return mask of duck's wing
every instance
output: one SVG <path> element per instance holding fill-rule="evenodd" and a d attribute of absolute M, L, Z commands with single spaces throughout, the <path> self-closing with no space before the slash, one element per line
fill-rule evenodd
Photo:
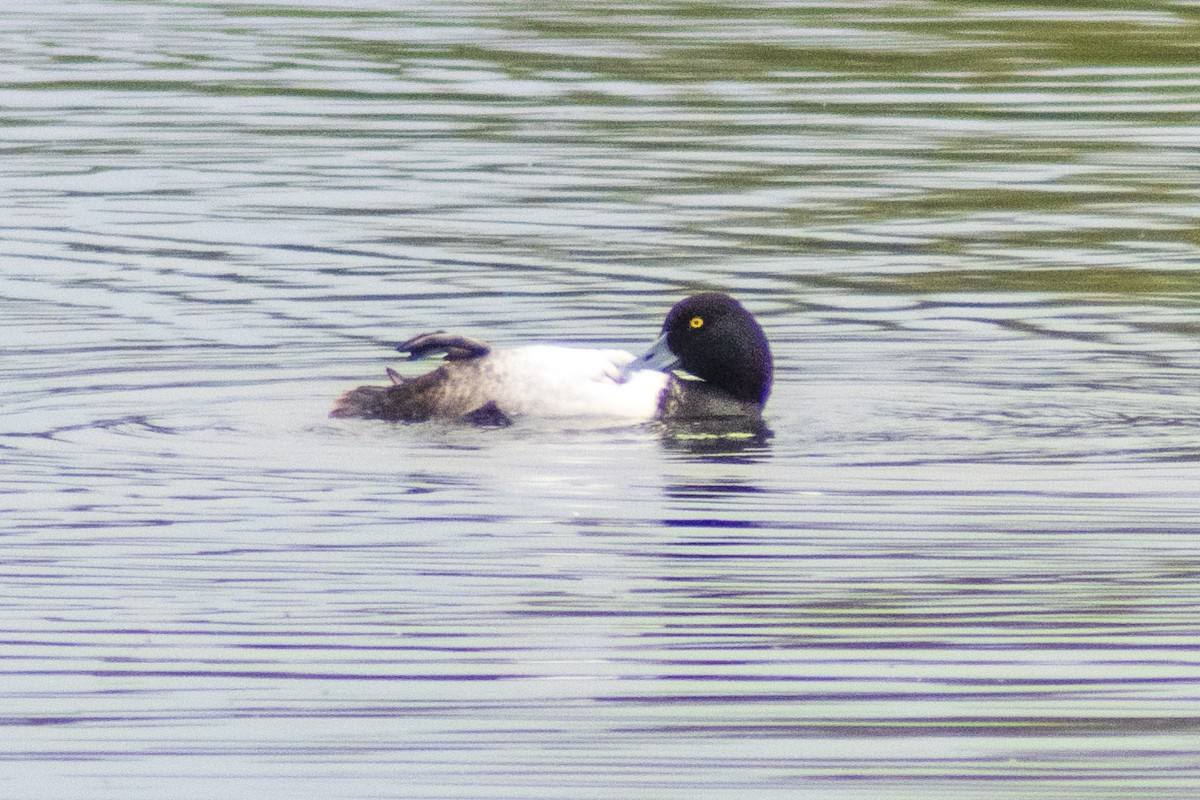
<path fill-rule="evenodd" d="M 491 348 L 488 344 L 471 338 L 442 331 L 437 331 L 416 336 L 398 345 L 396 349 L 402 353 L 407 353 L 410 361 L 439 354 L 444 354 L 445 359 L 450 361 L 482 357 L 491 352 Z"/>
<path fill-rule="evenodd" d="M 470 338 L 438 331 L 415 336 L 396 348 L 413 359 L 443 354 L 447 362 L 432 371 L 416 377 L 405 378 L 390 368 L 386 371 L 392 385 L 380 386 L 360 386 L 341 395 L 331 413 L 333 417 L 374 419 L 415 422 L 435 418 L 451 419 L 476 412 L 488 424 L 501 424 L 486 406 L 490 399 L 478 376 L 486 367 L 483 358 L 493 352 L 487 344 Z"/>
<path fill-rule="evenodd" d="M 480 357 L 460 357 L 455 360 L 443 362 L 431 371 L 414 377 L 401 377 L 393 371 L 389 374 L 391 385 L 358 387 L 347 392 L 338 399 L 331 416 L 345 418 L 360 418 L 393 421 L 416 422 L 432 419 L 454 419 L 476 411 L 486 417 L 487 411 L 478 411 L 492 399 L 489 385 L 481 378 L 488 372 L 490 360 Z"/>

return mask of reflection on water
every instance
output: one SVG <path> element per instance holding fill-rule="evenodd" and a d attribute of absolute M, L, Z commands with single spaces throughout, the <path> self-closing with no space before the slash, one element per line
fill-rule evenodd
<path fill-rule="evenodd" d="M 97 2 L 14 10 L 0 18 L 11 51 L 1 82 L 5 136 L 1 318 L 0 641 L 5 740 L 0 794 L 13 797 L 213 795 L 377 797 L 826 796 L 1191 797 L 1198 791 L 1197 642 L 1200 416 L 1195 409 L 1197 244 L 1195 10 L 1185 3 L 1038 8 L 964 3 L 559 5 L 471 2 L 448 6 Z M 505 430 L 327 420 L 333 397 L 378 375 L 396 340 L 449 327 L 502 344 L 533 340 L 637 349 L 677 298 L 702 287 L 731 290 L 761 319 L 774 345 L 777 379 L 762 435 L 522 420 Z"/>

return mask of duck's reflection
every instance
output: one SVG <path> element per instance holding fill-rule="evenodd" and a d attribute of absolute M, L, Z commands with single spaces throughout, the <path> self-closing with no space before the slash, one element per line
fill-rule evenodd
<path fill-rule="evenodd" d="M 661 433 L 662 444 L 668 451 L 723 460 L 731 458 L 751 458 L 767 455 L 770 451 L 770 441 L 774 434 L 761 420 L 731 419 L 691 420 L 663 426 Z"/>

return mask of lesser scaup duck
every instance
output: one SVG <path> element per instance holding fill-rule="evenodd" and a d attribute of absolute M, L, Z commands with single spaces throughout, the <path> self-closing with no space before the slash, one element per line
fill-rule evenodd
<path fill-rule="evenodd" d="M 402 378 L 389 368 L 392 386 L 359 386 L 340 397 L 330 416 L 412 422 L 434 419 L 460 419 L 481 424 L 507 424 L 512 416 L 603 417 L 640 421 L 741 418 L 759 421 L 772 385 L 773 363 L 766 337 L 756 319 L 739 302 L 724 293 L 706 292 L 682 300 L 668 312 L 658 341 L 640 358 L 624 351 L 542 346 L 496 349 L 470 338 L 438 332 L 414 337 L 396 348 L 413 359 L 441 352 L 446 360 L 437 369 L 414 378 Z M 675 374 L 675 369 L 686 371 L 691 377 Z"/>

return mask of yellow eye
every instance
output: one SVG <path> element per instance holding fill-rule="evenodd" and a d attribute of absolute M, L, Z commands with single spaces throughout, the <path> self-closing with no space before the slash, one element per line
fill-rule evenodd
<path fill-rule="evenodd" d="M 692 329 L 697 329 L 701 328 L 704 324 L 704 320 L 701 316 L 696 316 L 690 320 L 689 324 Z"/>

